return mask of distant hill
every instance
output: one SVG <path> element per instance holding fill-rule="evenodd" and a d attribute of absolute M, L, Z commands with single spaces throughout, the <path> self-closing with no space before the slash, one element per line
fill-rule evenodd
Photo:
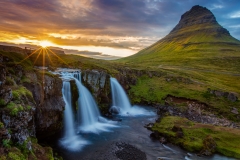
<path fill-rule="evenodd" d="M 194 6 L 188 11 L 182 15 L 179 22 L 168 35 L 154 44 L 142 50 L 134 55 L 118 60 L 119 62 L 123 62 L 127 64 L 139 66 L 157 67 L 166 66 L 181 66 L 194 68 L 209 69 L 209 68 L 221 70 L 224 70 L 229 67 L 232 71 L 236 71 L 237 68 L 240 68 L 240 41 L 231 36 L 228 30 L 222 27 L 217 21 L 215 17 L 211 11 L 204 7 L 197 5 Z"/>

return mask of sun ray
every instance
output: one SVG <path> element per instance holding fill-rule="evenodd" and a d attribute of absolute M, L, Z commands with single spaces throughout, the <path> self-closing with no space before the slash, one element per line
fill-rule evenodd
<path fill-rule="evenodd" d="M 26 57 L 21 61 L 20 60 L 19 64 L 26 60 L 27 59 L 39 50 L 42 48 L 39 48 Z"/>
<path fill-rule="evenodd" d="M 41 54 L 42 53 L 42 49 L 41 49 L 38 54 L 38 55 L 35 60 L 34 63 L 34 65 Z"/>
<path fill-rule="evenodd" d="M 65 64 L 68 65 L 65 61 L 60 58 L 57 54 L 50 50 L 51 49 L 45 48 L 48 50 L 55 56 L 59 59 Z"/>
<path fill-rule="evenodd" d="M 43 81 L 42 81 L 44 85 L 45 81 L 45 50 L 43 50 L 42 57 L 43 55 L 43 59 L 42 64 L 43 62 L 42 68 L 43 66 L 42 70 L 43 76 L 42 74 Z"/>
<path fill-rule="evenodd" d="M 46 49 L 46 53 L 49 59 L 51 64 L 53 65 L 53 63 L 49 54 L 47 50 Z"/>

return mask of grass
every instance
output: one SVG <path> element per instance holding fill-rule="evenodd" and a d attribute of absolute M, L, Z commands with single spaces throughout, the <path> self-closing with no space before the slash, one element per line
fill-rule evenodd
<path fill-rule="evenodd" d="M 146 75 L 139 77 L 136 85 L 132 85 L 129 91 L 129 96 L 133 104 L 136 103 L 158 103 L 165 104 L 165 99 L 167 95 L 171 95 L 177 97 L 183 97 L 195 100 L 206 103 L 216 115 L 223 116 L 231 120 L 236 121 L 240 121 L 235 114 L 231 113 L 231 108 L 235 107 L 240 109 L 240 101 L 232 102 L 222 97 L 217 97 L 209 93 L 207 90 L 208 87 L 211 87 L 211 89 L 217 89 L 210 86 L 206 86 L 201 84 L 192 82 L 193 83 L 188 83 L 187 78 L 185 78 L 186 81 L 177 81 L 178 77 L 170 76 L 156 77 L 150 78 Z M 166 77 L 171 78 L 171 81 L 166 81 Z M 184 108 L 184 104 L 182 104 L 182 108 Z"/>
<path fill-rule="evenodd" d="M 227 156 L 238 158 L 240 158 L 240 130 L 238 129 L 229 128 L 225 127 L 219 127 L 206 124 L 195 123 L 188 120 L 184 118 L 171 116 L 167 116 L 162 119 L 160 123 L 155 123 L 153 127 L 152 128 L 153 131 L 157 131 L 164 136 L 172 143 L 179 145 L 180 145 L 184 148 L 192 152 L 199 152 L 207 148 L 203 148 L 205 147 L 204 142 L 207 138 L 211 137 L 211 138 L 217 145 L 216 144 L 216 149 L 215 151 L 224 155 Z M 178 128 L 181 128 L 184 136 L 182 137 L 178 137 L 176 133 L 172 129 L 174 126 Z"/>
<path fill-rule="evenodd" d="M 11 112 L 9 113 L 13 116 L 17 116 L 17 115 L 19 112 L 24 110 L 23 106 L 20 105 L 13 102 L 11 102 L 5 107 Z"/>
<path fill-rule="evenodd" d="M 14 100 L 20 100 L 22 96 L 24 96 L 30 99 L 33 99 L 32 93 L 24 87 L 22 86 L 19 87 L 14 89 L 12 92 Z"/>

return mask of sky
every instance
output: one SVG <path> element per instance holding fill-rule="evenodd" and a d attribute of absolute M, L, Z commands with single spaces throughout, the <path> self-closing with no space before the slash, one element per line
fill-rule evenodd
<path fill-rule="evenodd" d="M 136 53 L 140 50 L 152 44 L 167 35 L 179 21 L 182 14 L 191 9 L 192 6 L 199 5 L 206 7 L 212 11 L 220 25 L 229 30 L 230 34 L 235 38 L 240 39 L 240 0 L 0 0 L 0 44 L 13 44 L 21 47 L 28 46 L 33 47 L 40 44 L 44 41 L 50 46 L 64 49 L 65 53 L 76 53 L 96 58 L 123 57 L 131 55 Z"/>

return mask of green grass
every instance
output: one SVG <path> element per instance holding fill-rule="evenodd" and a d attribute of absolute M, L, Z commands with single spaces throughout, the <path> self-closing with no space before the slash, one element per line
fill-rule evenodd
<path fill-rule="evenodd" d="M 22 95 L 23 96 L 24 96 L 30 99 L 33 99 L 32 93 L 24 87 L 22 86 L 21 86 L 17 88 L 12 91 L 13 96 L 14 100 L 20 100 Z"/>
<path fill-rule="evenodd" d="M 6 63 L 3 63 L 7 65 L 9 69 L 7 70 L 11 73 L 14 73 L 14 71 L 11 67 L 15 66 L 16 65 L 20 65 L 22 66 L 24 70 L 28 71 L 33 69 L 33 64 L 30 59 L 27 59 L 23 61 L 23 59 L 26 57 L 18 53 L 12 52 L 8 52 L 0 51 L 0 54 L 9 58 L 10 60 L 10 62 L 4 62 Z"/>
<path fill-rule="evenodd" d="M 17 116 L 18 112 L 23 111 L 24 110 L 23 106 L 22 106 L 18 104 L 13 103 L 15 102 L 11 102 L 5 107 L 11 112 L 9 113 L 13 116 Z"/>
<path fill-rule="evenodd" d="M 132 85 L 129 91 L 129 96 L 133 104 L 136 103 L 159 103 L 164 104 L 167 95 L 171 95 L 177 97 L 184 97 L 189 99 L 196 100 L 206 103 L 210 107 L 209 109 L 214 113 L 219 116 L 223 116 L 231 120 L 236 121 L 240 121 L 235 114 L 231 113 L 231 108 L 234 107 L 240 109 L 240 101 L 234 102 L 229 101 L 227 98 L 217 97 L 211 94 L 207 90 L 207 88 L 216 89 L 212 86 L 208 86 L 193 82 L 192 83 L 188 82 L 186 78 L 181 81 L 176 80 L 179 77 L 170 76 L 157 77 L 149 78 L 148 76 L 144 75 L 145 76 L 139 77 L 136 85 Z M 179 104 L 177 105 L 183 109 L 188 106 L 185 104 Z M 168 82 L 166 81 L 166 77 L 168 78 L 170 77 L 172 80 Z M 176 104 L 171 104 L 174 105 Z"/>
<path fill-rule="evenodd" d="M 209 137 L 217 144 L 216 148 L 216 152 L 220 153 L 224 155 L 233 157 L 238 158 L 240 158 L 240 130 L 238 129 L 229 128 L 225 127 L 219 127 L 211 125 L 205 124 L 195 123 L 188 120 L 184 118 L 171 116 L 167 116 L 162 119 L 161 122 L 155 124 L 152 128 L 153 131 L 157 131 L 161 134 L 165 136 L 170 142 L 181 146 L 186 149 L 193 152 L 199 152 L 205 148 L 203 147 L 206 147 L 203 142 Z M 177 135 L 172 129 L 174 126 L 182 129 L 183 133 L 184 136 L 180 138 Z"/>

